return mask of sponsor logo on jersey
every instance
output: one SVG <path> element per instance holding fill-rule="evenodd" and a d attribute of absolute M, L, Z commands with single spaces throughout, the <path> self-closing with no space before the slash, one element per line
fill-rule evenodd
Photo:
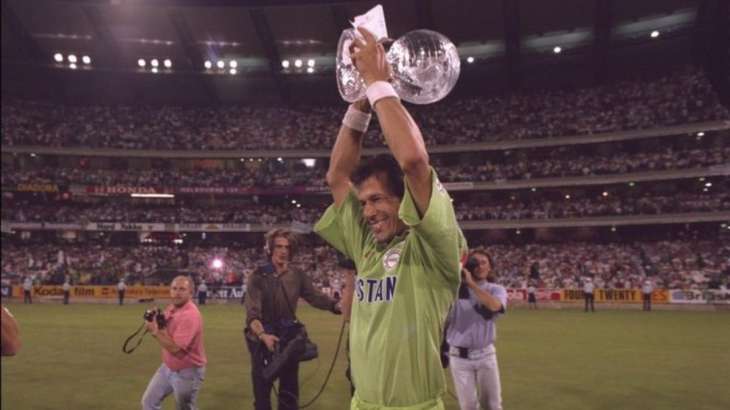
<path fill-rule="evenodd" d="M 379 303 L 384 302 L 388 303 L 392 301 L 395 295 L 397 280 L 397 276 L 386 276 L 385 278 L 379 279 L 358 279 L 356 283 L 355 295 L 356 295 L 358 302 L 369 303 Z"/>
<path fill-rule="evenodd" d="M 397 266 L 399 262 L 401 256 L 402 246 L 398 247 L 395 247 L 387 251 L 383 257 L 382 261 L 384 270 L 389 273 L 393 271 Z"/>

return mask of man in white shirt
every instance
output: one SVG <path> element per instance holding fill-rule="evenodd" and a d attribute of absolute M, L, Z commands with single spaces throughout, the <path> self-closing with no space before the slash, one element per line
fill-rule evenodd
<path fill-rule="evenodd" d="M 497 335 L 496 324 L 497 318 L 505 313 L 508 299 L 507 290 L 496 282 L 498 274 L 494 271 L 491 257 L 485 250 L 472 251 L 469 260 L 476 262 L 471 271 L 466 266 L 463 270 L 463 277 L 458 300 L 454 302 L 447 318 L 446 329 L 446 337 L 449 347 L 449 365 L 461 410 L 472 410 L 480 408 L 487 410 L 502 410 L 501 386 L 495 344 Z"/>
<path fill-rule="evenodd" d="M 125 279 L 121 278 L 118 283 L 117 286 L 118 297 L 120 306 L 123 305 L 125 296 L 126 289 L 126 285 L 124 280 Z"/>
<path fill-rule="evenodd" d="M 31 276 L 26 276 L 23 283 L 24 297 L 24 304 L 32 304 L 32 290 L 33 280 Z"/>
<path fill-rule="evenodd" d="M 589 306 L 591 312 L 595 312 L 594 301 L 594 284 L 591 278 L 589 277 L 584 279 L 583 290 L 584 294 L 585 306 L 584 311 L 587 312 L 589 311 Z"/>

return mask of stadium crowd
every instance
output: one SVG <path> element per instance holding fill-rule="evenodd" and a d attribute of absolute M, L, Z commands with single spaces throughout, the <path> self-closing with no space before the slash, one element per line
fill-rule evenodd
<path fill-rule="evenodd" d="M 609 156 L 581 155 L 566 152 L 566 147 L 556 148 L 537 158 L 528 157 L 515 153 L 500 160 L 485 158 L 448 163 L 435 155 L 433 161 L 441 180 L 447 182 L 475 182 L 530 179 L 539 178 L 617 174 L 634 172 L 701 168 L 722 165 L 730 165 L 730 146 L 689 149 L 663 149 L 657 152 L 625 153 L 616 153 Z M 324 187 L 326 169 L 321 164 L 309 169 L 300 163 L 286 165 L 274 159 L 243 166 L 236 170 L 216 169 L 137 170 L 133 169 L 113 170 L 103 169 L 46 167 L 38 169 L 6 170 L 2 173 L 2 185 L 8 190 L 19 184 L 55 184 L 61 186 L 78 185 L 156 187 L 172 188 L 189 187 L 293 187 L 297 186 Z"/>
<path fill-rule="evenodd" d="M 433 162 L 441 180 L 451 182 L 474 182 L 516 180 L 541 178 L 602 175 L 630 173 L 634 172 L 700 168 L 730 164 L 730 147 L 678 150 L 667 149 L 660 152 L 624 153 L 615 153 L 609 156 L 583 155 L 567 155 L 562 148 L 555 149 L 543 158 L 536 159 L 517 156 L 502 163 L 487 160 L 476 163 L 462 163 L 444 166 L 440 165 L 438 158 Z"/>
<path fill-rule="evenodd" d="M 501 273 L 500 281 L 505 287 L 526 288 L 528 280 L 533 279 L 541 288 L 579 288 L 581 278 L 592 277 L 599 288 L 638 288 L 646 276 L 652 276 L 658 288 L 679 289 L 700 289 L 719 286 L 722 282 L 727 286 L 730 273 L 730 246 L 716 241 L 668 241 L 600 244 L 584 243 L 509 245 L 491 245 L 487 248 L 494 254 L 497 271 Z"/>
<path fill-rule="evenodd" d="M 577 242 L 516 245 L 512 244 L 490 245 L 486 247 L 493 254 L 500 283 L 507 287 L 525 288 L 529 280 L 544 288 L 578 288 L 580 279 L 587 276 L 594 278 L 598 287 L 619 288 L 638 288 L 646 276 L 651 276 L 660 288 L 683 289 L 701 289 L 726 285 L 730 279 L 730 245 L 717 240 L 669 240 L 653 242 L 614 243 L 604 244 Z M 29 246 L 6 244 L 2 246 L 2 281 L 6 284 L 19 284 L 27 276 L 33 277 L 36 283 L 61 284 L 68 274 L 74 284 L 114 284 L 121 277 L 125 277 L 129 284 L 149 282 L 148 278 L 161 270 L 171 270 L 191 273 L 211 286 L 239 286 L 243 278 L 257 266 L 264 263 L 265 257 L 259 248 L 142 246 L 76 245 L 49 244 Z M 296 264 L 311 276 L 319 287 L 328 287 L 342 282 L 336 267 L 337 253 L 329 247 L 311 245 L 303 248 L 296 258 Z M 223 265 L 217 269 L 212 262 L 218 258 Z"/>
<path fill-rule="evenodd" d="M 115 285 L 120 278 L 124 278 L 128 284 L 156 284 L 154 275 L 161 271 L 174 271 L 192 274 L 198 281 L 203 280 L 210 286 L 238 286 L 246 276 L 258 266 L 265 263 L 265 257 L 259 248 L 207 247 L 139 246 L 112 246 L 105 244 L 98 243 L 81 246 L 75 245 L 55 245 L 49 244 L 26 246 L 4 245 L 2 249 L 2 282 L 6 284 L 20 284 L 26 276 L 31 276 L 37 284 L 61 284 L 68 278 L 76 285 Z M 336 271 L 337 256 L 331 247 L 309 246 L 300 251 L 294 263 L 302 270 L 309 273 L 315 282 L 322 286 L 337 276 Z M 219 268 L 213 264 L 213 260 L 220 260 L 222 264 Z"/>
<path fill-rule="evenodd" d="M 4 221 L 33 222 L 81 223 L 90 222 L 135 222 L 158 223 L 246 223 L 268 225 L 293 222 L 312 223 L 320 216 L 326 205 L 319 207 L 307 207 L 299 208 L 289 203 L 278 205 L 248 204 L 239 206 L 234 203 L 222 202 L 213 206 L 206 205 L 188 206 L 133 204 L 119 200 L 94 204 L 79 203 L 75 205 L 47 204 L 20 202 L 16 205 L 2 207 L 2 217 Z"/>
<path fill-rule="evenodd" d="M 654 215 L 670 213 L 699 212 L 706 212 L 730 210 L 730 195 L 722 193 L 713 196 L 687 193 L 682 193 L 669 196 L 661 195 L 651 195 L 636 197 L 618 197 L 584 198 L 579 199 L 567 198 L 559 201 L 542 199 L 538 197 L 530 201 L 518 200 L 512 200 L 484 205 L 482 201 L 475 199 L 457 203 L 455 207 L 458 219 L 466 221 L 481 220 L 547 219 L 604 216 L 639 215 Z"/>
<path fill-rule="evenodd" d="M 201 107 L 95 106 L 77 106 L 9 100 L 2 103 L 2 146 L 33 146 L 181 150 L 321 149 L 332 146 L 345 105 L 295 108 L 238 106 Z M 505 96 L 444 101 L 433 105 L 412 107 L 413 114 L 422 129 L 428 146 L 588 134 L 626 130 L 644 129 L 713 120 L 730 120 L 728 110 L 720 104 L 709 82 L 699 69 L 687 68 L 649 80 L 639 79 L 585 89 L 533 91 Z M 371 134 L 377 136 L 364 139 L 368 146 L 382 145 L 382 135 L 373 122 Z"/>
<path fill-rule="evenodd" d="M 7 201 L 2 210 L 3 221 L 67 223 L 110 222 L 177 223 L 244 223 L 266 225 L 296 223 L 313 224 L 322 214 L 327 205 L 326 199 L 319 204 L 295 204 L 285 200 L 278 204 L 237 203 L 233 201 L 221 201 L 214 204 L 151 205 L 146 203 L 133 203 L 122 200 L 103 200 L 91 202 L 63 203 L 27 201 Z M 455 209 L 459 220 L 470 221 L 527 219 L 547 219 L 596 216 L 651 215 L 670 213 L 724 211 L 730 209 L 730 193 L 722 191 L 704 194 L 684 192 L 668 195 L 644 194 L 597 197 L 565 198 L 557 200 L 538 195 L 531 199 L 489 199 L 473 198 L 455 201 Z"/>

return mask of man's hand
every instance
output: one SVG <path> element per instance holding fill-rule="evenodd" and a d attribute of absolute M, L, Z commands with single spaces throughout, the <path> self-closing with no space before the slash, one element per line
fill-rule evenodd
<path fill-rule="evenodd" d="M 148 332 L 155 336 L 158 334 L 159 330 L 158 325 L 156 319 L 155 320 L 149 321 L 145 321 L 145 324 Z"/>
<path fill-rule="evenodd" d="M 269 351 L 274 352 L 276 345 L 279 341 L 279 339 L 277 336 L 265 333 L 264 333 L 259 336 L 260 341 L 263 342 Z"/>
<path fill-rule="evenodd" d="M 379 81 L 388 81 L 391 76 L 391 68 L 387 61 L 386 54 L 383 45 L 377 42 L 375 36 L 362 26 L 357 28 L 364 39 L 355 38 L 351 46 L 351 56 L 360 74 L 365 82 L 368 86 L 374 82 Z"/>
<path fill-rule="evenodd" d="M 462 268 L 462 273 L 464 280 L 465 283 L 471 288 L 478 287 L 475 281 L 471 272 L 465 268 Z"/>

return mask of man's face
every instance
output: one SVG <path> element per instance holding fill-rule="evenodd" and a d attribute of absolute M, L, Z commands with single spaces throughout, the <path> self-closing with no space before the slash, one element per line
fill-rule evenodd
<path fill-rule="evenodd" d="M 400 205 L 401 199 L 389 192 L 385 185 L 376 176 L 371 176 L 361 183 L 357 190 L 357 196 L 362 208 L 362 216 L 377 242 L 382 244 L 388 242 L 406 226 L 403 223 L 398 217 L 398 212 Z"/>
<path fill-rule="evenodd" d="M 192 288 L 190 283 L 188 279 L 183 277 L 177 277 L 172 281 L 170 288 L 170 295 L 173 300 L 173 304 L 178 307 L 183 305 L 192 299 Z"/>
<path fill-rule="evenodd" d="M 475 270 L 474 275 L 475 280 L 488 280 L 492 281 L 497 278 L 492 269 L 492 267 L 487 256 L 480 253 L 476 253 L 472 256 L 477 260 L 478 264 Z"/>
<path fill-rule="evenodd" d="M 271 249 L 272 255 L 272 263 L 277 266 L 285 267 L 289 263 L 290 259 L 291 251 L 291 247 L 289 241 L 286 237 L 275 237 L 273 243 L 273 249 Z"/>

